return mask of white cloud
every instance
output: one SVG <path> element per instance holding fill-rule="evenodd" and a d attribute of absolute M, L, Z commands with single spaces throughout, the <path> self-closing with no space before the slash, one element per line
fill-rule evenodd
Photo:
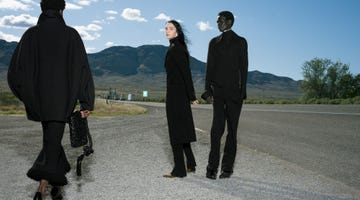
<path fill-rule="evenodd" d="M 99 1 L 97 0 L 76 0 L 74 1 L 81 5 L 86 6 L 88 6 L 92 3 Z"/>
<path fill-rule="evenodd" d="M 37 17 L 33 17 L 30 15 L 26 14 L 22 14 L 18 16 L 11 15 L 7 16 L 5 16 L 0 18 L 0 27 L 11 28 L 16 28 L 25 29 L 30 27 L 36 25 L 38 19 Z"/>
<path fill-rule="evenodd" d="M 148 22 L 147 21 L 145 18 L 141 17 L 141 11 L 137 9 L 127 8 L 125 8 L 122 13 L 121 15 L 124 19 L 132 21 L 144 22 Z"/>
<path fill-rule="evenodd" d="M 18 42 L 20 39 L 20 37 L 9 34 L 4 33 L 0 31 L 0 39 L 6 40 L 7 42 L 16 41 Z"/>
<path fill-rule="evenodd" d="M 163 20 L 168 21 L 172 18 L 171 17 L 166 15 L 167 14 L 161 13 L 159 15 L 154 18 L 154 19 L 159 20 Z"/>
<path fill-rule="evenodd" d="M 117 19 L 113 16 L 110 16 L 105 19 L 109 20 L 113 20 Z"/>
<path fill-rule="evenodd" d="M 211 27 L 209 22 L 208 21 L 206 22 L 201 21 L 197 23 L 198 28 L 202 31 L 212 30 L 214 28 L 212 27 Z"/>
<path fill-rule="evenodd" d="M 65 8 L 71 10 L 79 10 L 83 8 L 84 7 L 82 7 L 78 5 L 66 2 Z"/>
<path fill-rule="evenodd" d="M 32 7 L 29 5 L 28 4 L 33 2 L 30 0 L 25 0 L 21 1 L 17 0 L 0 0 L 0 11 L 1 9 L 16 10 L 14 11 L 20 10 L 27 11 L 32 10 Z"/>
<path fill-rule="evenodd" d="M 106 42 L 105 46 L 109 47 L 114 45 L 114 42 L 109 42 L 111 41 L 107 42 Z"/>
<path fill-rule="evenodd" d="M 100 34 L 96 32 L 102 30 L 102 27 L 98 25 L 94 24 L 90 24 L 86 26 L 74 26 L 74 27 L 79 33 L 83 40 L 94 40 L 100 38 L 101 36 Z M 93 32 L 95 33 L 92 33 Z"/>
<path fill-rule="evenodd" d="M 108 22 L 107 22 L 103 19 L 99 20 L 93 20 L 92 23 L 99 24 L 108 24 Z"/>
<path fill-rule="evenodd" d="M 86 26 L 86 30 L 93 31 L 97 31 L 102 30 L 102 27 L 98 25 L 94 24 L 88 24 L 90 25 Z"/>
<path fill-rule="evenodd" d="M 108 10 L 104 12 L 107 14 L 114 15 L 118 14 L 118 12 L 113 10 Z"/>

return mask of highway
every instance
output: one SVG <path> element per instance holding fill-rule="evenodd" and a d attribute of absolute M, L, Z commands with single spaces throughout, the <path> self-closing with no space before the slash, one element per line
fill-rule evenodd
<path fill-rule="evenodd" d="M 127 102 L 144 106 L 149 110 L 145 115 L 101 118 L 89 117 L 89 124 L 94 142 L 95 154 L 83 160 L 83 176 L 78 178 L 73 170 L 67 176 L 70 183 L 63 189 L 64 199 L 245 199 L 268 199 L 272 200 L 291 199 L 313 199 L 360 200 L 360 105 L 244 105 L 240 120 L 238 132 L 238 152 L 233 176 L 227 180 L 210 180 L 204 177 L 209 147 L 212 112 L 211 105 L 196 105 L 192 106 L 198 141 L 192 144 L 197 163 L 197 172 L 181 179 L 166 179 L 161 176 L 171 171 L 172 165 L 172 158 L 167 129 L 164 103 Z M 25 116 L 0 116 L 0 199 L 31 199 L 37 187 L 37 183 L 29 179 L 25 175 L 41 148 L 41 124 L 26 120 Z M 70 148 L 67 128 L 63 140 L 64 147 L 69 160 L 74 163 L 81 150 Z"/>

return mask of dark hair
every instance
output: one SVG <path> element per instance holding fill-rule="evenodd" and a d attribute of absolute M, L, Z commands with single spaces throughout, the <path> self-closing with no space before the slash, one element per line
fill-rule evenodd
<path fill-rule="evenodd" d="M 223 11 L 219 13 L 218 16 L 222 16 L 225 17 L 226 20 L 231 20 L 232 24 L 231 22 L 231 27 L 234 23 L 234 18 L 233 14 L 229 11 Z"/>
<path fill-rule="evenodd" d="M 182 43 L 186 48 L 187 50 L 187 43 L 189 43 L 189 41 L 187 37 L 184 32 L 185 32 L 183 28 L 181 27 L 180 23 L 175 20 L 170 20 L 166 22 L 169 23 L 170 23 L 174 25 L 176 29 L 177 35 L 179 36 L 177 36 L 181 44 Z"/>
<path fill-rule="evenodd" d="M 65 8 L 65 1 L 63 0 L 41 0 L 40 6 L 42 11 L 47 10 L 64 10 Z"/>

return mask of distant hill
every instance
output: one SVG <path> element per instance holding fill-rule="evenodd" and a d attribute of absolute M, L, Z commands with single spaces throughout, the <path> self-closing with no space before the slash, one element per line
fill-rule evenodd
<path fill-rule="evenodd" d="M 89 61 L 94 77 L 97 89 L 117 88 L 121 91 L 131 92 L 136 89 L 138 94 L 142 89 L 151 90 L 158 94 L 157 96 L 162 96 L 165 89 L 165 76 L 164 59 L 168 47 L 161 45 L 145 45 L 137 47 L 121 46 L 116 46 L 105 49 L 97 53 L 88 54 Z M 294 99 L 299 98 L 301 94 L 300 87 L 300 82 L 287 77 L 280 77 L 269 73 L 265 73 L 258 71 L 250 71 L 248 75 L 248 93 L 249 98 Z M 6 83 L 6 72 L 13 52 L 17 44 L 16 42 L 7 42 L 0 39 L 0 84 Z M 190 63 L 195 89 L 198 93 L 202 93 L 204 86 L 204 80 L 206 69 L 206 64 L 192 57 L 190 57 Z"/>
<path fill-rule="evenodd" d="M 12 54 L 16 47 L 17 43 L 18 42 L 6 42 L 5 40 L 1 40 L 0 38 L 0 72 L 6 70 L 7 70 Z"/>
<path fill-rule="evenodd" d="M 124 75 L 147 74 L 155 74 L 159 73 L 164 72 L 164 59 L 167 51 L 167 47 L 160 45 L 144 45 L 136 48 L 127 46 L 117 46 L 111 47 L 97 53 L 89 54 L 89 62 L 96 76 L 109 75 Z M 205 63 L 202 62 L 192 57 L 190 60 L 192 72 L 205 73 Z"/>

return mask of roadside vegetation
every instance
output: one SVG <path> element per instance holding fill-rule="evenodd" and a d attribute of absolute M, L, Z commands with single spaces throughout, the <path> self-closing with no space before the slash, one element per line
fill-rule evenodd
<path fill-rule="evenodd" d="M 107 117 L 125 115 L 137 115 L 146 113 L 146 108 L 133 104 L 120 103 L 116 103 L 112 102 L 111 101 L 107 102 L 104 100 L 97 100 L 95 103 L 95 109 L 92 113 L 91 116 L 100 117 Z"/>
<path fill-rule="evenodd" d="M 98 117 L 108 117 L 126 115 L 133 115 L 144 114 L 147 110 L 143 107 L 132 104 L 118 103 L 107 103 L 102 100 L 97 100 L 95 103 L 95 110 L 93 111 L 91 116 Z M 0 115 L 25 115 L 25 109 L 23 103 L 16 98 L 11 92 L 2 92 L 0 95 Z"/>
<path fill-rule="evenodd" d="M 19 114 L 25 114 L 25 109 L 23 105 L 12 93 L 8 92 L 1 92 L 0 95 L 0 114 L 14 114 L 12 115 Z"/>
<path fill-rule="evenodd" d="M 334 62 L 328 59 L 315 58 L 311 60 L 304 63 L 302 67 L 303 73 L 304 78 L 301 84 L 303 95 L 300 102 L 315 104 L 360 104 L 360 74 L 355 75 L 349 72 L 349 65 L 338 62 Z"/>

